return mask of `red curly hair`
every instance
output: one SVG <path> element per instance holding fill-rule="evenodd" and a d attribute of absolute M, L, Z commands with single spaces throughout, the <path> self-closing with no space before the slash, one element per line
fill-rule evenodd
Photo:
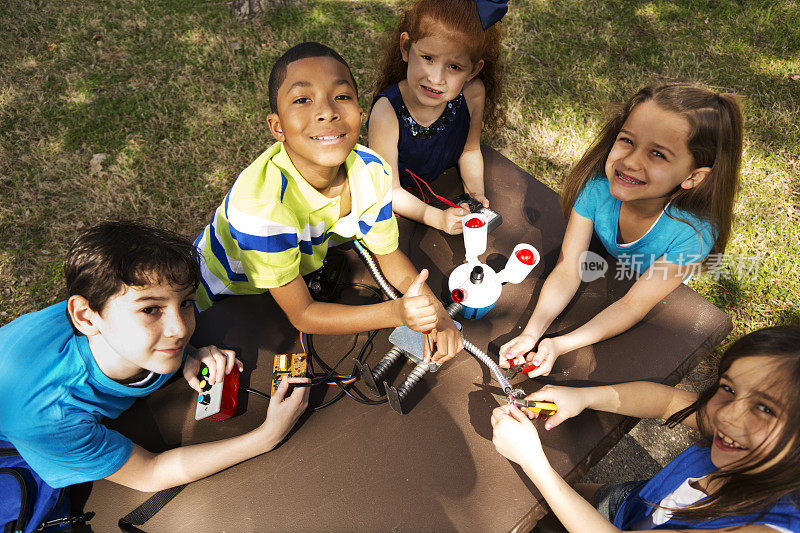
<path fill-rule="evenodd" d="M 502 35 L 501 23 L 496 23 L 484 32 L 474 0 L 419 0 L 406 10 L 400 23 L 389 35 L 384 47 L 380 65 L 380 74 L 374 87 L 373 102 L 380 92 L 406 78 L 407 64 L 402 58 L 399 44 L 401 33 L 408 32 L 412 43 L 432 35 L 442 35 L 460 41 L 469 52 L 472 62 L 484 61 L 483 67 L 476 77 L 482 80 L 485 88 L 485 104 L 484 113 L 487 124 L 497 127 L 504 121 L 504 115 L 499 105 L 502 74 L 500 56 L 500 46 Z"/>

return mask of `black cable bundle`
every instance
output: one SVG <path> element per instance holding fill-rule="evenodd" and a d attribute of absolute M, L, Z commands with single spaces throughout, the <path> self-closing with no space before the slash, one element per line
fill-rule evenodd
<path fill-rule="evenodd" d="M 319 377 L 320 382 L 332 382 L 341 389 L 339 393 L 331 399 L 317 406 L 309 407 L 309 411 L 316 411 L 329 406 L 338 401 L 346 395 L 359 403 L 370 405 L 378 405 L 388 402 L 386 397 L 376 400 L 370 398 L 352 383 L 344 384 L 340 382 L 342 380 L 333 379 L 337 374 L 335 369 L 355 350 L 360 333 L 355 335 L 353 346 L 344 354 L 336 364 L 331 367 L 320 358 L 313 344 L 313 335 L 306 334 L 309 369 L 312 374 L 314 361 L 319 365 L 326 374 Z M 368 333 L 366 341 L 359 351 L 356 359 L 363 364 L 368 348 L 372 347 L 372 341 L 379 330 L 373 330 Z M 348 283 L 349 286 L 364 288 L 371 291 L 378 297 L 379 301 L 383 301 L 383 296 L 379 289 L 362 283 Z M 357 371 L 355 364 L 349 376 L 355 376 Z M 313 381 L 318 378 L 312 378 L 312 385 L 317 384 Z"/>
<path fill-rule="evenodd" d="M 388 402 L 386 397 L 379 399 L 372 399 L 355 386 L 355 382 L 351 381 L 357 372 L 355 365 L 348 376 L 342 376 L 335 370 L 347 357 L 351 355 L 357 346 L 360 333 L 356 334 L 352 346 L 340 359 L 336 364 L 331 367 L 321 358 L 314 347 L 312 334 L 305 334 L 301 333 L 301 341 L 303 334 L 307 342 L 308 370 L 311 377 L 311 385 L 333 384 L 339 387 L 340 391 L 332 398 L 317 406 L 309 406 L 307 410 L 316 411 L 329 406 L 338 401 L 346 395 L 359 403 L 370 405 L 378 405 Z M 372 342 L 379 330 L 373 330 L 368 333 L 366 341 L 359 351 L 357 360 L 363 363 L 368 349 L 372 346 Z M 349 286 L 363 288 L 371 291 L 378 297 L 379 301 L 383 301 L 383 296 L 378 288 L 360 283 L 348 283 Z M 244 391 L 270 400 L 269 394 L 246 387 L 240 387 Z M 314 362 L 319 365 L 323 372 L 318 375 L 314 372 Z"/>

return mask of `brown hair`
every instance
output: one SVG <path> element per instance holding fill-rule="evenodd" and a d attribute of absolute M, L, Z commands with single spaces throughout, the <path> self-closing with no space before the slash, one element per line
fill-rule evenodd
<path fill-rule="evenodd" d="M 383 50 L 378 79 L 374 87 L 373 100 L 377 99 L 379 93 L 394 84 L 406 78 L 407 64 L 403 61 L 399 45 L 401 33 L 407 32 L 412 43 L 436 33 L 448 35 L 461 42 L 469 51 L 473 64 L 482 59 L 484 63 L 483 67 L 476 77 L 482 80 L 485 88 L 485 101 L 484 114 L 487 124 L 497 127 L 503 123 L 504 115 L 499 106 L 502 73 L 500 60 L 502 31 L 500 23 L 496 23 L 484 32 L 474 0 L 418 0 L 410 9 L 406 10 L 398 26 L 390 33 Z"/>
<path fill-rule="evenodd" d="M 731 94 L 719 94 L 705 88 L 686 83 L 668 83 L 648 86 L 641 89 L 611 116 L 595 139 L 592 145 L 570 172 L 565 181 L 561 199 L 564 216 L 568 217 L 580 191 L 586 182 L 596 174 L 604 175 L 604 165 L 619 132 L 633 109 L 641 103 L 652 101 L 664 110 L 677 113 L 688 121 L 690 129 L 687 145 L 697 167 L 710 167 L 711 171 L 699 185 L 691 189 L 679 189 L 672 198 L 671 206 L 711 222 L 716 233 L 716 240 L 711 250 L 718 253 L 724 251 L 730 235 L 733 215 L 733 206 L 738 189 L 743 141 L 743 117 L 737 98 Z"/>
<path fill-rule="evenodd" d="M 733 343 L 725 352 L 720 361 L 716 382 L 700 394 L 695 402 L 686 408 L 675 413 L 666 420 L 665 425 L 673 427 L 693 414 L 697 414 L 698 424 L 707 446 L 714 433 L 708 425 L 706 414 L 707 404 L 720 387 L 720 376 L 726 373 L 734 361 L 745 357 L 766 356 L 774 358 L 778 366 L 774 372 L 776 396 L 785 400 L 776 416 L 785 423 L 783 429 L 769 450 L 757 446 L 742 460 L 725 469 L 712 472 L 709 478 L 722 481 L 721 486 L 699 502 L 684 508 L 673 511 L 673 515 L 691 520 L 699 520 L 765 511 L 784 496 L 800 509 L 800 419 L 796 416 L 800 409 L 800 326 L 779 326 L 762 329 L 743 336 Z"/>
<path fill-rule="evenodd" d="M 134 222 L 121 221 L 103 223 L 92 227 L 77 237 L 70 247 L 64 262 L 64 272 L 68 296 L 79 295 L 84 297 L 93 311 L 102 312 L 109 299 L 127 286 L 144 287 L 156 282 L 166 282 L 178 287 L 196 287 L 200 278 L 199 256 L 191 241 L 175 233 Z"/>

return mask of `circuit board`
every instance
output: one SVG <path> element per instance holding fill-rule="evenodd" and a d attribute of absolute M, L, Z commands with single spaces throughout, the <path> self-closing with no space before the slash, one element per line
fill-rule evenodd
<path fill-rule="evenodd" d="M 302 377 L 306 376 L 307 370 L 307 359 L 305 353 L 296 353 L 292 354 L 276 354 L 274 360 L 272 385 L 270 394 L 274 395 L 282 379 L 287 376 L 292 377 Z"/>

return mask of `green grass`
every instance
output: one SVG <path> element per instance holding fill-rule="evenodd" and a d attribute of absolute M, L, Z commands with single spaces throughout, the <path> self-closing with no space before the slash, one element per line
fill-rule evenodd
<path fill-rule="evenodd" d="M 9 0 L 0 7 L 0 269 L 0 324 L 61 299 L 61 260 L 69 244 L 81 229 L 108 218 L 137 218 L 195 236 L 241 170 L 272 142 L 264 119 L 268 111 L 266 81 L 270 65 L 286 48 L 303 40 L 325 41 L 349 60 L 361 89 L 361 104 L 366 108 L 377 56 L 386 32 L 393 26 L 402 4 L 387 1 L 307 0 L 302 4 L 245 24 L 232 20 L 225 0 L 147 2 L 134 0 L 52 3 Z M 691 286 L 732 316 L 736 335 L 758 327 L 800 320 L 800 280 L 796 259 L 800 254 L 800 33 L 796 28 L 800 7 L 795 1 L 682 1 L 529 0 L 512 2 L 505 24 L 504 57 L 506 65 L 503 104 L 509 118 L 504 130 L 485 134 L 483 139 L 556 190 L 602 123 L 604 110 L 648 82 L 673 79 L 690 80 L 741 94 L 745 102 L 746 134 L 742 186 L 729 253 L 736 256 L 764 255 L 758 276 L 698 279 Z M 108 154 L 99 173 L 89 171 L 93 154 Z"/>

